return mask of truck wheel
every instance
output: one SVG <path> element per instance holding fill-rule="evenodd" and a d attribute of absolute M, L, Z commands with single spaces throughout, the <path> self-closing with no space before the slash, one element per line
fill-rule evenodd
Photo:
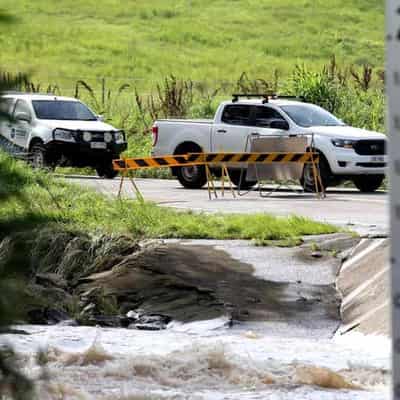
<path fill-rule="evenodd" d="M 204 166 L 190 166 L 186 167 L 180 167 L 176 169 L 176 176 L 181 185 L 186 188 L 195 189 L 199 189 L 203 187 L 207 181 L 206 174 Z"/>
<path fill-rule="evenodd" d="M 112 161 L 109 161 L 99 165 L 96 167 L 96 171 L 99 177 L 102 178 L 111 179 L 115 178 L 118 174 L 118 171 L 114 170 L 113 168 Z"/>
<path fill-rule="evenodd" d="M 247 170 L 237 169 L 229 169 L 228 171 L 231 182 L 240 190 L 246 190 L 250 189 L 257 184 L 257 181 L 247 181 L 246 178 L 247 174 Z"/>
<path fill-rule="evenodd" d="M 384 175 L 359 175 L 361 176 L 357 176 L 353 177 L 353 182 L 354 184 L 361 192 L 366 193 L 371 193 L 376 191 L 381 185 L 385 177 Z"/>
<path fill-rule="evenodd" d="M 51 170 L 55 168 L 55 165 L 51 164 L 48 159 L 48 155 L 46 149 L 43 145 L 38 143 L 38 144 L 33 145 L 30 151 L 31 155 L 31 164 L 34 169 L 47 169 Z"/>
<path fill-rule="evenodd" d="M 305 192 L 311 192 L 311 193 L 315 192 L 315 185 L 313 169 L 312 164 L 309 163 L 304 165 L 303 174 L 300 182 Z M 322 185 L 324 190 L 330 185 L 331 181 L 331 174 L 329 165 L 327 161 L 323 155 L 320 155 L 319 169 Z"/>

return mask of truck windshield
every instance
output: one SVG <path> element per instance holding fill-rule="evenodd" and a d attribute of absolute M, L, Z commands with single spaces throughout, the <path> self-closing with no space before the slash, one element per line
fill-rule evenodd
<path fill-rule="evenodd" d="M 343 122 L 327 111 L 320 107 L 315 105 L 307 104 L 302 105 L 293 105 L 281 106 L 281 109 L 298 125 L 303 127 L 322 126 L 341 126 L 345 125 Z"/>
<path fill-rule="evenodd" d="M 51 100 L 33 100 L 32 103 L 37 119 L 50 120 L 69 120 L 92 121 L 97 120 L 96 116 L 83 104 L 77 101 Z"/>

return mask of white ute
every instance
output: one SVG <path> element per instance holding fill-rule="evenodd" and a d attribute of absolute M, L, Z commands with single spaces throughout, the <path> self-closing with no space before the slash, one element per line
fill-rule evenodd
<path fill-rule="evenodd" d="M 58 165 L 66 166 L 83 167 L 89 166 L 95 168 L 99 176 L 107 178 L 112 178 L 118 173 L 112 169 L 112 159 L 119 158 L 121 152 L 127 148 L 125 133 L 103 122 L 100 116 L 95 115 L 87 106 L 77 99 L 52 95 L 47 95 L 23 93 L 10 93 L 0 96 L 0 112 L 4 115 L 0 120 L 0 145 L 14 154 L 18 154 L 30 159 L 34 167 L 42 167 L 53 168 Z"/>
<path fill-rule="evenodd" d="M 378 189 L 384 179 L 387 162 L 386 148 L 387 139 L 384 134 L 349 126 L 321 107 L 308 103 L 283 97 L 273 96 L 255 100 L 240 100 L 241 95 L 234 95 L 233 101 L 222 102 L 216 112 L 214 120 L 181 120 L 177 119 L 157 120 L 153 126 L 153 134 L 154 142 L 152 155 L 157 156 L 198 152 L 245 152 L 249 135 L 254 134 L 264 136 L 314 134 L 314 149 L 320 153 L 320 171 L 324 187 L 337 185 L 345 180 L 351 180 L 361 192 L 372 192 Z M 201 188 L 206 182 L 204 167 L 195 167 L 173 167 L 172 171 L 182 185 L 187 188 Z M 231 181 L 238 186 L 240 182 L 243 188 L 252 186 L 257 183 L 245 181 L 245 171 L 240 181 L 240 169 L 229 168 Z M 313 175 L 306 164 L 301 182 L 306 192 L 314 189 Z"/>

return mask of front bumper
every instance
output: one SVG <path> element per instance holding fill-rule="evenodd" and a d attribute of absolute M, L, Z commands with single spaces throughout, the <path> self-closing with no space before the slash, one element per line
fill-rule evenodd
<path fill-rule="evenodd" d="M 106 161 L 108 161 L 114 158 L 118 158 L 123 151 L 127 149 L 127 142 L 120 143 L 110 142 L 112 143 L 99 142 L 104 144 L 105 148 L 93 148 L 91 142 L 69 142 L 58 140 L 54 140 L 47 143 L 45 147 L 52 159 L 63 160 L 66 165 L 73 166 L 94 166 Z"/>
<path fill-rule="evenodd" d="M 361 175 L 365 174 L 369 175 L 382 174 L 386 173 L 388 162 L 388 156 L 383 154 L 379 155 L 358 155 L 353 149 L 341 149 L 335 148 L 328 156 L 328 160 L 333 174 L 338 175 Z"/>

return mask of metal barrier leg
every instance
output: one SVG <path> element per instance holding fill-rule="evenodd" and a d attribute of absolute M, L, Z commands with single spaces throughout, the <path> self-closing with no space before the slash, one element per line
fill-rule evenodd
<path fill-rule="evenodd" d="M 221 167 L 221 181 L 222 193 L 222 197 L 224 197 L 225 182 L 225 178 L 226 176 L 230 189 L 231 193 L 234 199 L 235 197 L 236 199 L 236 195 L 231 181 L 229 177 L 228 171 L 226 165 L 227 164 L 222 164 Z"/>
<path fill-rule="evenodd" d="M 144 198 L 137 185 L 133 177 L 131 176 L 129 176 L 129 179 L 131 183 L 134 188 L 136 195 L 138 201 L 143 203 L 144 202 Z"/>
<path fill-rule="evenodd" d="M 125 170 L 121 176 L 120 184 L 119 187 L 118 196 L 117 196 L 119 200 L 121 197 L 122 189 L 125 177 L 126 177 L 127 171 Z"/>
<path fill-rule="evenodd" d="M 215 198 L 219 197 L 217 195 L 217 193 L 214 184 L 211 172 L 210 171 L 208 164 L 205 164 L 206 175 L 207 179 L 207 185 L 209 198 L 211 201 L 211 190 L 214 194 Z"/>
<path fill-rule="evenodd" d="M 225 189 L 225 175 L 224 164 L 221 164 L 221 196 L 224 197 Z"/>
<path fill-rule="evenodd" d="M 318 169 L 312 154 L 311 156 L 311 160 L 313 172 L 314 181 L 316 190 L 316 194 L 318 198 L 325 198 L 325 191 L 323 186 L 321 177 L 319 171 L 319 167 Z M 321 191 L 319 189 L 320 187 Z"/>

